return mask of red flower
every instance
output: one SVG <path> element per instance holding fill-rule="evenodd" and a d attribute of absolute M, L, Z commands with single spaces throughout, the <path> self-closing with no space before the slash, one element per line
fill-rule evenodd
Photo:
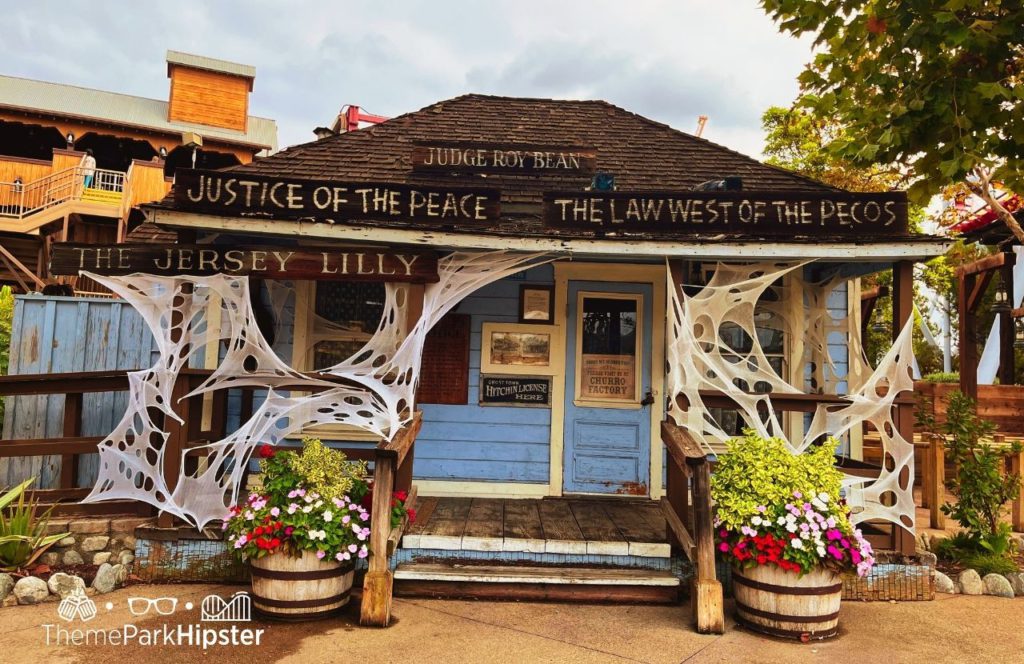
<path fill-rule="evenodd" d="M 276 451 L 273 446 L 267 444 L 263 444 L 259 449 L 259 456 L 262 458 L 268 458 L 273 457 Z"/>
<path fill-rule="evenodd" d="M 408 493 L 403 490 L 394 492 L 394 497 L 403 502 L 408 499 Z"/>
<path fill-rule="evenodd" d="M 264 530 L 262 526 L 258 526 L 254 529 L 253 533 L 254 535 L 259 536 L 263 535 Z"/>
<path fill-rule="evenodd" d="M 407 510 L 409 522 L 410 524 L 415 522 L 416 520 L 416 510 L 412 508 L 410 508 Z"/>
<path fill-rule="evenodd" d="M 271 540 L 270 544 L 272 548 L 275 548 L 279 546 L 281 542 L 280 539 L 275 537 Z"/>

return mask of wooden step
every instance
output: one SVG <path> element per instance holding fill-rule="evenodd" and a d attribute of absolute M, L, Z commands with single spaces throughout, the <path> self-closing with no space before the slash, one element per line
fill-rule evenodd
<path fill-rule="evenodd" d="M 496 600 L 538 600 L 572 602 L 599 602 L 674 603 L 679 599 L 680 580 L 668 571 L 640 569 L 520 566 L 449 565 L 426 563 L 402 563 L 396 569 L 394 575 L 394 591 L 396 596 Z"/>
<path fill-rule="evenodd" d="M 572 567 L 461 565 L 450 565 L 427 563 L 404 563 L 398 565 L 394 574 L 395 580 L 406 579 L 461 582 L 608 585 L 680 586 L 679 581 L 670 571 L 608 567 L 598 568 Z"/>

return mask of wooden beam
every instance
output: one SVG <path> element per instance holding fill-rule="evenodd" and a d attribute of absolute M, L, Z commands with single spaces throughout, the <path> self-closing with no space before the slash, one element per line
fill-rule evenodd
<path fill-rule="evenodd" d="M 1 244 L 0 245 L 0 253 L 9 261 L 26 275 L 31 278 L 40 289 L 45 286 L 45 282 L 30 270 L 22 263 Z"/>
<path fill-rule="evenodd" d="M 98 444 L 104 439 L 100 436 L 92 437 L 64 437 L 41 439 L 25 439 L 0 441 L 0 458 L 54 455 L 70 455 L 90 453 L 96 453 Z"/>
<path fill-rule="evenodd" d="M 959 342 L 959 364 L 960 390 L 964 395 L 976 400 L 978 395 L 977 382 L 978 350 L 978 319 L 976 311 L 969 306 L 970 296 L 978 279 L 976 274 L 964 274 L 958 281 L 958 306 L 960 317 Z"/>
<path fill-rule="evenodd" d="M 67 393 L 65 397 L 63 420 L 63 437 L 68 438 L 81 437 L 82 427 L 83 393 Z M 73 489 L 77 480 L 78 468 L 78 454 L 65 452 L 61 458 L 60 489 Z"/>
<path fill-rule="evenodd" d="M 1015 325 L 1011 310 L 998 314 L 998 322 L 1000 333 L 999 358 L 999 381 L 1001 385 L 1014 385 L 1016 381 L 1015 350 L 1014 345 Z M 1013 285 L 1013 265 L 1002 267 L 1000 272 L 1002 285 L 1005 290 L 1007 298 L 1007 303 L 1011 305 L 1015 301 Z"/>
<path fill-rule="evenodd" d="M 422 426 L 422 411 L 417 410 L 413 415 L 412 420 L 400 430 L 390 441 L 384 440 L 377 446 L 378 456 L 391 458 L 396 466 L 402 465 L 414 442 Z"/>
<path fill-rule="evenodd" d="M 894 344 L 899 337 L 905 325 L 913 321 L 913 261 L 900 261 L 893 264 L 893 295 L 892 299 L 893 315 L 892 337 Z M 914 413 L 914 405 L 906 403 L 895 403 L 894 408 L 894 418 L 897 430 L 904 440 L 913 441 L 915 420 Z M 916 541 L 913 535 L 913 520 L 909 525 L 896 527 L 894 533 L 896 550 L 906 555 L 913 554 L 916 549 Z M 908 476 L 899 478 L 901 482 L 905 479 L 908 484 L 905 488 L 912 491 L 913 479 L 913 459 L 912 457 Z"/>
<path fill-rule="evenodd" d="M 710 467 L 706 460 L 692 467 L 693 475 L 694 528 L 696 543 L 696 570 L 691 597 L 696 628 L 699 633 L 724 633 L 725 628 L 723 591 L 721 583 L 716 579 L 714 537 L 711 507 L 710 482 Z"/>
<path fill-rule="evenodd" d="M 927 493 L 929 512 L 930 527 L 934 529 L 945 530 L 945 514 L 940 510 L 945 501 L 945 441 L 942 436 L 936 435 L 931 437 L 927 451 L 928 457 L 928 482 L 923 488 L 922 493 Z"/>
<path fill-rule="evenodd" d="M 967 276 L 980 274 L 1001 268 L 1006 265 L 1010 266 L 1014 265 L 1016 256 L 1013 252 L 1000 252 L 961 266 L 957 268 L 956 275 L 961 278 Z"/>
<path fill-rule="evenodd" d="M 391 511 L 390 500 L 393 490 L 394 472 L 395 466 L 392 458 L 378 456 L 374 469 L 374 497 L 371 513 L 370 553 L 367 572 L 364 578 L 364 582 L 360 613 L 360 624 L 367 626 L 387 627 L 390 622 L 393 588 L 393 575 L 389 568 L 387 553 L 387 544 L 391 530 L 390 525 Z"/>
<path fill-rule="evenodd" d="M 667 497 L 660 498 L 660 505 L 668 527 L 686 556 L 691 562 L 695 562 L 696 558 L 696 546 L 692 537 L 677 514 L 675 509 Z"/>
<path fill-rule="evenodd" d="M 972 312 L 976 311 L 980 305 L 983 298 L 989 286 L 994 275 L 993 271 L 987 271 L 975 277 L 973 284 L 968 296 L 967 305 Z"/>
<path fill-rule="evenodd" d="M 705 458 L 705 454 L 696 440 L 685 430 L 670 421 L 663 421 L 661 427 L 662 439 L 670 455 L 680 464 L 691 464 L 702 462 Z"/>

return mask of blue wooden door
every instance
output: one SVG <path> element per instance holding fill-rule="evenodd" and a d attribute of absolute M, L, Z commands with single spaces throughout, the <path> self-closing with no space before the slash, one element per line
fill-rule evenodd
<path fill-rule="evenodd" d="M 649 495 L 651 400 L 650 396 L 651 374 L 652 287 L 648 284 L 573 281 L 569 283 L 566 352 L 564 450 L 564 492 L 569 493 L 613 493 L 639 495 Z"/>

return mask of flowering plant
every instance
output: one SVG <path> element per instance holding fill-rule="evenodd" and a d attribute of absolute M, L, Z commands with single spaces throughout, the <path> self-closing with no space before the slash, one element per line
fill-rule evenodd
<path fill-rule="evenodd" d="M 369 490 L 365 481 L 366 463 L 347 461 L 343 453 L 326 447 L 318 439 L 304 439 L 301 452 L 281 450 L 265 445 L 259 449 L 260 465 L 263 478 L 261 491 L 251 493 L 245 501 L 231 508 L 223 527 L 236 553 L 246 558 L 259 558 L 279 551 L 296 556 L 303 551 L 313 551 L 319 559 L 331 559 L 341 562 L 367 557 L 370 513 L 360 503 Z"/>
<path fill-rule="evenodd" d="M 414 523 L 416 519 L 416 510 L 408 506 L 407 502 L 409 497 L 407 491 L 401 490 L 393 492 L 391 502 L 390 524 L 392 529 L 400 526 L 405 518 L 408 517 L 408 523 Z M 373 481 L 370 484 L 370 490 L 363 499 L 362 504 L 366 510 L 372 512 L 372 508 L 374 493 Z"/>
<path fill-rule="evenodd" d="M 793 454 L 781 439 L 764 439 L 748 430 L 743 437 L 729 441 L 712 478 L 712 497 L 716 504 L 716 531 L 719 551 L 723 557 L 744 568 L 759 565 L 773 565 L 802 575 L 820 566 L 839 572 L 854 569 L 861 576 L 867 575 L 874 563 L 872 547 L 849 521 L 849 512 L 840 496 L 842 474 L 834 468 L 834 453 L 838 442 L 834 439 L 801 454 Z"/>

